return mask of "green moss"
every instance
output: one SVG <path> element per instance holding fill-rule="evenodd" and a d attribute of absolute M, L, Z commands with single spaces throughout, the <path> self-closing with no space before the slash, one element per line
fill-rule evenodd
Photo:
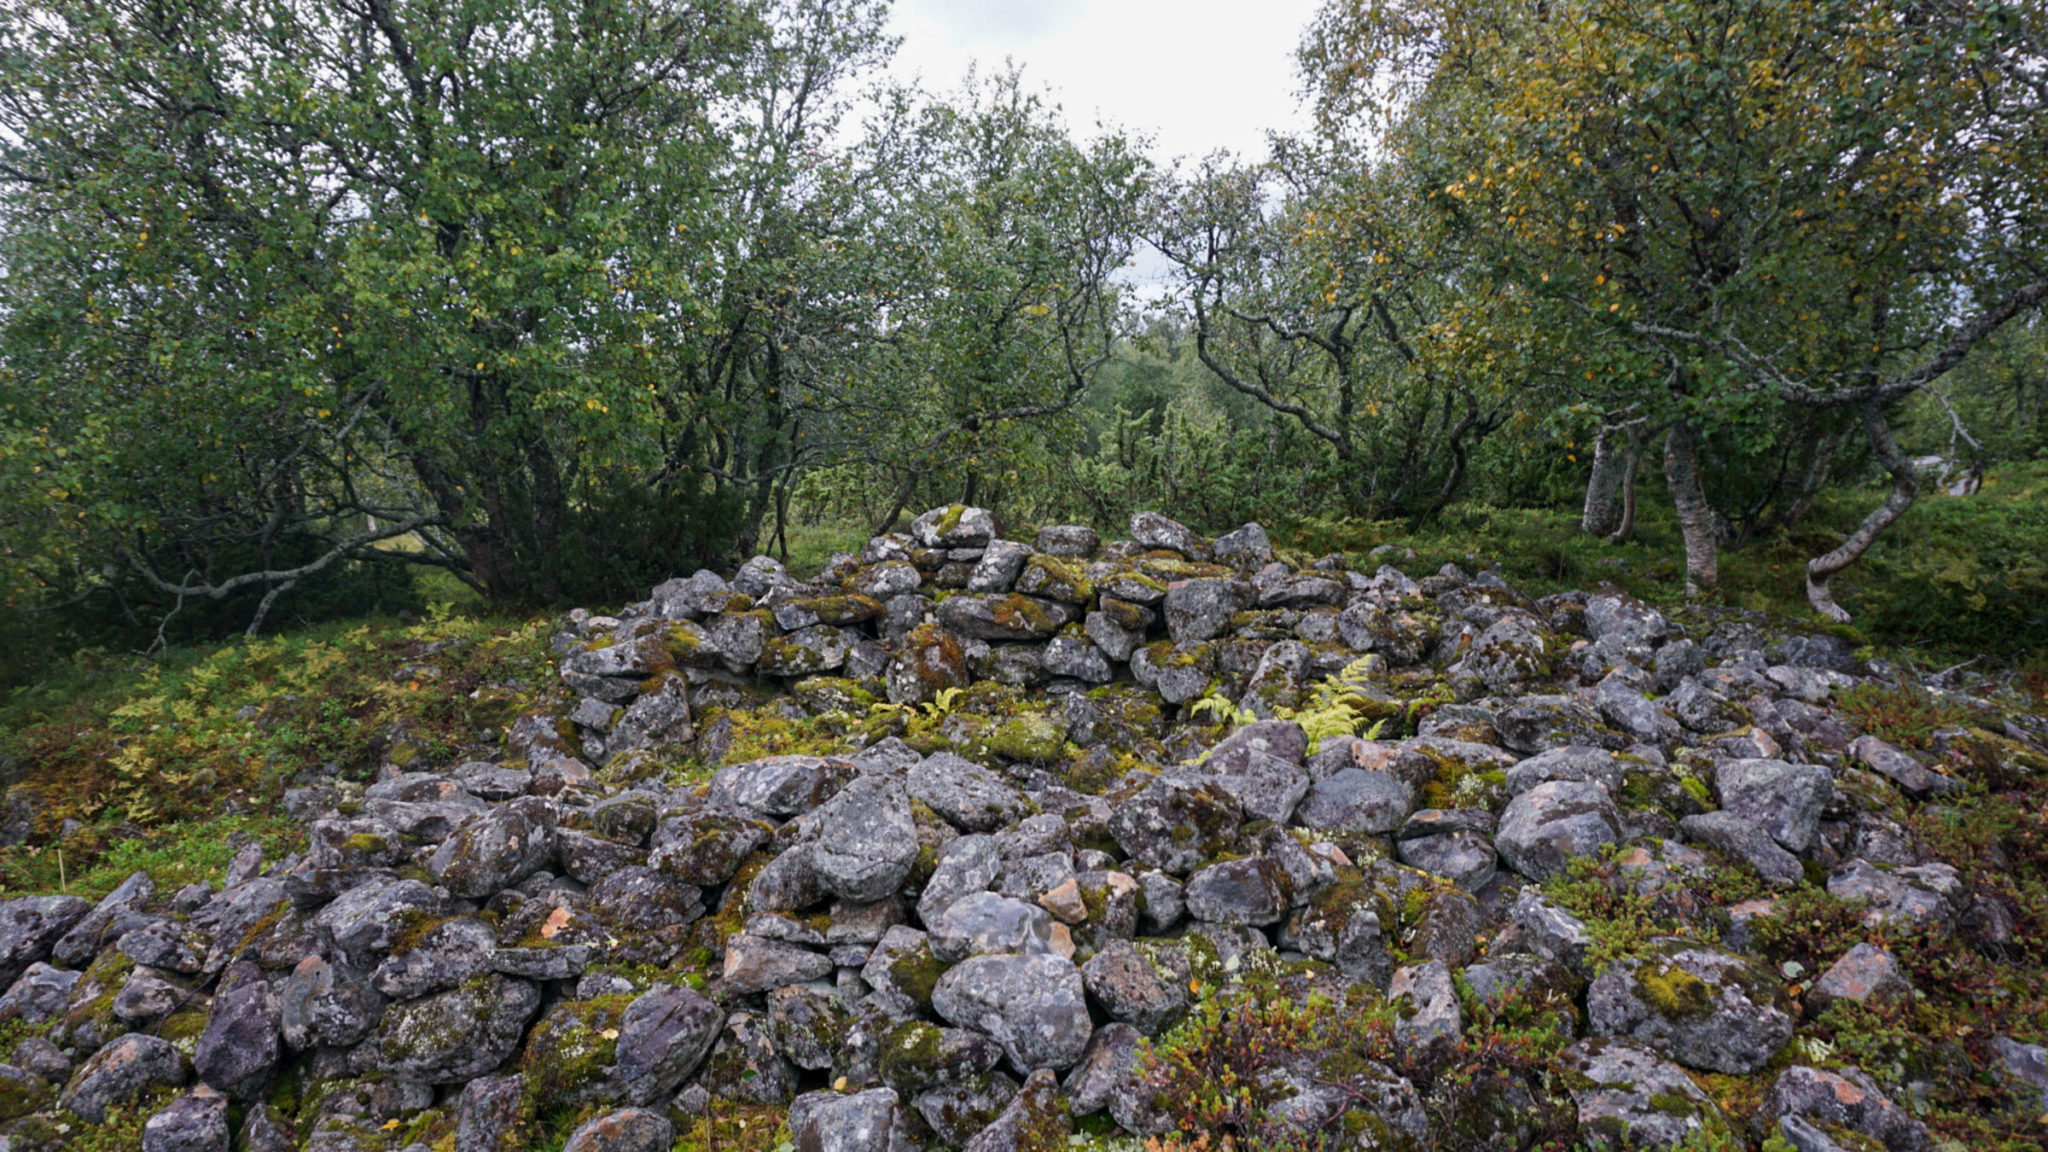
<path fill-rule="evenodd" d="M 877 1067 L 883 1081 L 902 1090 L 911 1090 L 928 1083 L 938 1071 L 942 1034 L 938 1027 L 926 1021 L 910 1021 L 893 1030 L 881 1041 Z"/>
<path fill-rule="evenodd" d="M 190 1046 L 195 1044 L 205 1029 L 209 1018 L 206 1010 L 195 1004 L 188 1004 L 176 1010 L 164 1020 L 157 1030 L 158 1036 L 177 1045 L 190 1055 Z"/>
<path fill-rule="evenodd" d="M 521 1060 L 521 1073 L 525 1080 L 528 1098 L 538 1104 L 573 1098 L 606 1075 L 615 1060 L 619 1024 L 633 996 L 627 993 L 559 1004 L 534 1027 Z"/>
<path fill-rule="evenodd" d="M 372 833 L 363 832 L 352 835 L 344 841 L 344 847 L 353 852 L 366 856 L 372 856 L 384 853 L 389 849 L 385 839 Z"/>
<path fill-rule="evenodd" d="M 889 967 L 890 976 L 898 988 L 925 1010 L 930 1008 L 932 994 L 937 982 L 949 966 L 939 961 L 930 951 L 928 945 L 921 943 L 916 949 L 896 958 Z"/>
<path fill-rule="evenodd" d="M 52 1096 L 48 1084 L 38 1086 L 37 1082 L 26 1078 L 18 1079 L 12 1076 L 0 1076 L 0 1124 L 10 1122 L 40 1109 Z"/>
<path fill-rule="evenodd" d="M 1635 972 L 1634 979 L 1639 996 L 1657 1012 L 1668 1019 L 1696 1019 L 1712 1014 L 1714 1002 L 1712 989 L 1698 977 L 1674 965 L 1646 963 Z"/>
<path fill-rule="evenodd" d="M 1016 636 L 1038 635 L 1049 636 L 1057 630 L 1057 624 L 1049 609 L 1042 603 L 1028 596 L 1017 594 L 1009 594 L 991 604 L 991 619 L 998 625 Z"/>
<path fill-rule="evenodd" d="M 1065 746 L 1065 728 L 1049 717 L 1037 713 L 1013 717 L 1001 723 L 987 736 L 986 745 L 990 751 L 1009 760 L 1047 763 L 1060 758 Z"/>

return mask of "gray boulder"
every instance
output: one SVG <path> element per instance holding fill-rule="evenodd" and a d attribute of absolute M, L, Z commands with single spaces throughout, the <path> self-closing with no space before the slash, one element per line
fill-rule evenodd
<path fill-rule="evenodd" d="M 1002 872 L 1002 862 L 995 838 L 984 834 L 966 834 L 951 840 L 939 850 L 933 872 L 918 899 L 917 912 L 920 922 L 932 924 L 953 902 L 973 893 L 988 891 Z"/>
<path fill-rule="evenodd" d="M 410 946 L 383 959 L 371 974 L 371 985 L 392 999 L 411 999 L 454 987 L 490 969 L 497 942 L 494 931 L 480 919 L 461 917 L 435 923 L 418 934 Z"/>
<path fill-rule="evenodd" d="M 1887 1152 L 1926 1152 L 1935 1145 L 1925 1125 L 1887 1097 L 1867 1075 L 1855 1068 L 1826 1070 L 1794 1065 L 1779 1073 L 1757 1117 L 1761 1127 L 1789 1117 L 1847 1130 L 1882 1143 Z"/>
<path fill-rule="evenodd" d="M 117 942 L 121 934 L 142 922 L 141 911 L 156 895 L 157 889 L 153 879 L 145 872 L 138 871 L 129 876 L 62 935 L 51 948 L 49 958 L 66 967 L 82 968 L 89 964 L 103 948 Z"/>
<path fill-rule="evenodd" d="M 910 1152 L 916 1145 L 907 1134 L 897 1092 L 888 1088 L 872 1088 L 849 1095 L 830 1091 L 810 1092 L 796 1098 L 790 1105 L 788 1123 L 793 1141 L 800 1152 Z"/>
<path fill-rule="evenodd" d="M 203 1082 L 224 1093 L 245 1098 L 260 1092 L 281 1057 L 281 1011 L 275 991 L 259 973 L 251 973 L 253 978 L 216 997 L 205 1029 L 199 1038 L 192 1058 L 195 1071 Z"/>
<path fill-rule="evenodd" d="M 1262 855 L 1221 862 L 1192 873 L 1183 891 L 1188 913 L 1199 920 L 1215 924 L 1265 926 L 1284 920 L 1291 908 L 1292 889 L 1284 870 L 1272 858 Z"/>
<path fill-rule="evenodd" d="M 1496 875 L 1498 858 L 1491 834 L 1496 822 L 1492 814 L 1482 809 L 1424 810 L 1412 814 L 1396 834 L 1396 857 L 1403 863 L 1449 880 L 1466 891 L 1477 891 Z"/>
<path fill-rule="evenodd" d="M 1164 549 L 1177 552 L 1190 559 L 1205 559 L 1208 554 L 1208 546 L 1200 535 L 1183 524 L 1154 512 L 1140 512 L 1132 515 L 1128 523 L 1131 541 L 1147 549 Z"/>
<path fill-rule="evenodd" d="M 555 805 L 540 797 L 522 797 L 497 807 L 455 833 L 437 848 L 428 861 L 429 871 L 455 896 L 473 899 L 486 898 L 540 870 L 554 855 L 557 820 Z"/>
<path fill-rule="evenodd" d="M 563 1147 L 563 1152 L 668 1152 L 676 1137 L 671 1122 L 662 1114 L 642 1108 L 624 1108 L 591 1119 L 574 1130 Z"/>
<path fill-rule="evenodd" d="M 727 939 L 722 973 L 723 987 L 730 992 L 741 994 L 764 992 L 774 988 L 829 976 L 835 968 L 829 957 L 789 943 L 739 932 Z"/>
<path fill-rule="evenodd" d="M 1717 1105 L 1681 1068 L 1661 1058 L 1646 1047 L 1630 1041 L 1598 1038 L 1581 1041 L 1561 1054 L 1560 1061 L 1585 1082 L 1571 1091 L 1578 1108 L 1580 1139 L 1593 1152 L 1631 1152 L 1638 1149 L 1667 1149 L 1689 1144 L 1705 1136 L 1733 1140 L 1728 1125 Z"/>
<path fill-rule="evenodd" d="M 229 1152 L 231 1141 L 227 1097 L 202 1086 L 194 1093 L 178 1098 L 149 1118 L 142 1129 L 141 1152 Z"/>
<path fill-rule="evenodd" d="M 1001 1045 L 1012 1067 L 1022 1075 L 1042 1068 L 1065 1069 L 1078 1061 L 1092 1032 L 1082 975 L 1072 962 L 1056 954 L 974 956 L 947 970 L 934 987 L 931 1003 L 940 1016 L 955 1025 L 980 1031 Z"/>
<path fill-rule="evenodd" d="M 1591 985 L 1586 996 L 1589 1025 L 1596 1034 L 1632 1038 L 1689 1067 L 1745 1076 L 1766 1064 L 1790 1040 L 1795 1026 L 1776 975 L 1746 959 L 1686 940 L 1668 939 L 1653 944 L 1647 955 L 1611 964 Z"/>
<path fill-rule="evenodd" d="M 494 974 L 478 978 L 447 992 L 394 1005 L 386 1011 L 374 1037 L 356 1055 L 365 1070 L 428 1084 L 458 1084 L 494 1070 L 516 1050 L 541 1001 L 540 991 L 531 983 Z"/>
<path fill-rule="evenodd" d="M 1505 771 L 1505 788 L 1511 796 L 1520 795 L 1539 784 L 1557 780 L 1597 783 L 1611 793 L 1623 787 L 1628 766 L 1609 751 L 1582 745 L 1569 745 L 1546 750 L 1514 764 Z"/>
<path fill-rule="evenodd" d="M 989 891 L 971 892 L 949 903 L 935 920 L 927 921 L 931 953 L 942 963 L 954 963 L 975 955 L 1039 953 L 1051 951 L 1051 917 L 1044 908 Z"/>
<path fill-rule="evenodd" d="M 1835 961 L 1809 988 L 1802 1002 L 1809 1011 L 1817 1012 L 1840 1000 L 1878 1007 L 1895 1007 L 1911 1003 L 1914 990 L 1894 955 L 1889 950 L 1861 941 Z"/>
<path fill-rule="evenodd" d="M 1018 542 L 1003 540 L 991 540 L 967 580 L 966 590 L 971 593 L 1006 593 L 1012 590 L 1020 573 L 1033 554 L 1032 547 Z M 898 591 L 913 591 L 917 585 L 910 588 Z"/>
<path fill-rule="evenodd" d="M 58 941 L 94 911 L 94 905 L 78 897 L 66 896 L 23 897 L 0 902 L 0 987 L 10 987 L 34 963 L 47 960 Z"/>
<path fill-rule="evenodd" d="M 1804 878 L 1803 868 L 1798 858 L 1789 852 L 1754 822 L 1734 812 L 1723 810 L 1684 817 L 1678 824 L 1688 840 L 1706 845 L 1748 865 L 1771 884 L 1781 887 L 1795 886 Z"/>
<path fill-rule="evenodd" d="M 1874 927 L 1891 921 L 1911 925 L 1942 924 L 1952 922 L 1968 892 L 1956 868 L 1943 862 L 1890 869 L 1858 857 L 1831 873 L 1826 887 L 1830 895 L 1845 900 L 1867 901 L 1864 922 Z"/>
<path fill-rule="evenodd" d="M 1111 1017 L 1128 1025 L 1148 1037 L 1156 1037 L 1177 1022 L 1188 1010 L 1187 988 L 1190 972 L 1182 951 L 1149 945 L 1142 948 L 1125 939 L 1113 939 L 1081 967 L 1086 989 Z"/>
<path fill-rule="evenodd" d="M 908 796 L 924 804 L 963 832 L 988 832 L 1012 823 L 1030 811 L 1030 801 L 990 770 L 951 753 L 937 753 L 910 769 L 905 782 Z"/>
<path fill-rule="evenodd" d="M 1465 675 L 1475 678 L 1489 690 L 1504 693 L 1548 677 L 1558 654 L 1559 644 L 1546 626 L 1532 615 L 1512 610 L 1487 626 L 1473 642 L 1459 669 Z"/>
<path fill-rule="evenodd" d="M 306 1051 L 323 1047 L 346 1047 L 356 1044 L 377 1024 L 384 1000 L 369 986 L 362 973 L 345 963 L 331 963 L 320 955 L 305 956 L 278 989 L 281 1033 L 287 1045 L 295 1050 Z"/>
<path fill-rule="evenodd" d="M 1294 817 L 1301 826 L 1322 831 L 1379 835 L 1399 829 L 1414 810 L 1414 791 L 1411 785 L 1391 773 L 1360 768 L 1346 768 L 1314 781 L 1295 810 Z"/>
<path fill-rule="evenodd" d="M 183 1086 L 188 1074 L 185 1057 L 168 1041 L 136 1032 L 119 1036 L 100 1047 L 71 1078 L 58 1099 L 59 1106 L 92 1123 L 101 1123 L 110 1107 L 135 1101 L 151 1088 Z M 80 900 L 80 915 L 91 906 Z"/>
<path fill-rule="evenodd" d="M 1116 805 L 1107 823 L 1110 834 L 1126 856 L 1145 865 L 1175 875 L 1186 875 L 1231 845 L 1244 816 L 1237 800 L 1215 784 L 1161 777 L 1149 782 L 1141 791 Z"/>
<path fill-rule="evenodd" d="M 1826 768 L 1771 759 L 1746 759 L 1724 762 L 1716 770 L 1716 788 L 1724 809 L 1749 819 L 1789 851 L 1801 854 L 1813 846 L 1822 812 L 1834 795 L 1832 778 Z"/>
<path fill-rule="evenodd" d="M 467 1082 L 455 1100 L 456 1123 L 455 1152 L 514 1152 L 526 1094 L 525 1080 L 517 1075 L 479 1077 Z"/>
<path fill-rule="evenodd" d="M 1072 1127 L 1069 1114 L 1058 1095 L 1058 1084 L 1052 1069 L 1040 1069 L 1031 1074 L 996 1119 L 966 1143 L 962 1152 L 1039 1152 L 1044 1149 L 1057 1149 L 1065 1146 Z"/>
<path fill-rule="evenodd" d="M 1502 859 L 1519 874 L 1541 882 L 1564 873 L 1574 858 L 1596 855 L 1603 846 L 1623 840 L 1620 815 L 1605 789 L 1596 784 L 1556 779 L 1536 786 L 1511 800 L 1501 816 L 1494 843 Z"/>
<path fill-rule="evenodd" d="M 1854 760 L 1890 780 L 1910 797 L 1921 799 L 1959 789 L 1964 786 L 1953 778 L 1933 771 L 1915 757 L 1874 736 L 1864 735 L 1849 745 L 1848 754 Z"/>
<path fill-rule="evenodd" d="M 1463 1034 L 1462 1010 L 1449 968 L 1441 960 L 1432 960 L 1425 964 L 1401 968 L 1394 972 L 1387 990 L 1387 1002 L 1398 1010 L 1393 1028 L 1397 1048 L 1409 1053 L 1454 1045 Z"/>
<path fill-rule="evenodd" d="M 874 902 L 894 893 L 908 875 L 920 848 L 909 799 L 901 782 L 882 776 L 864 776 L 853 781 L 812 814 L 812 824 L 819 832 L 811 847 L 811 864 L 826 887 L 842 899 L 862 903 Z"/>
<path fill-rule="evenodd" d="M 29 1027 L 40 1025 L 67 1010 L 74 988 L 81 977 L 80 972 L 57 968 L 42 962 L 36 962 L 29 966 L 0 999 L 0 1022 L 17 1021 Z"/>
<path fill-rule="evenodd" d="M 1034 542 L 1036 551 L 1050 555 L 1075 558 L 1093 557 L 1100 548 L 1100 538 L 1094 529 L 1083 526 L 1056 525 L 1040 528 Z"/>
<path fill-rule="evenodd" d="M 724 1012 L 706 996 L 682 985 L 659 984 L 634 999 L 623 1012 L 617 1040 L 614 1075 L 627 1102 L 644 1107 L 670 1096 L 701 1064 L 717 1039 L 724 1024 Z"/>
<path fill-rule="evenodd" d="M 1001 534 L 1000 518 L 988 509 L 957 504 L 933 509 L 918 516 L 910 526 L 910 535 L 926 548 L 967 549 L 985 548 Z"/>
<path fill-rule="evenodd" d="M 1049 639 L 1080 615 L 1073 606 L 1049 600 L 1013 593 L 1005 595 L 962 594 L 949 597 L 938 605 L 936 616 L 940 624 L 960 636 L 987 641 L 1036 641 Z"/>
<path fill-rule="evenodd" d="M 1193 643 L 1214 639 L 1227 631 L 1232 617 L 1248 608 L 1254 600 L 1254 590 L 1246 583 L 1235 579 L 1196 578 L 1175 581 L 1169 587 L 1165 601 L 1165 618 L 1169 634 L 1176 644 Z"/>

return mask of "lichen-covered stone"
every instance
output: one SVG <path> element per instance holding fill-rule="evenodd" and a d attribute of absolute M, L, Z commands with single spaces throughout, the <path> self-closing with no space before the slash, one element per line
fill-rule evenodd
<path fill-rule="evenodd" d="M 42 896 L 0 901 L 0 987 L 10 987 L 31 964 L 48 959 L 57 942 L 94 911 L 94 904 L 74 896 Z"/>
<path fill-rule="evenodd" d="M 1925 1125 L 1882 1093 L 1869 1076 L 1854 1068 L 1827 1070 L 1795 1065 L 1778 1074 L 1757 1116 L 1758 1127 L 1767 1131 L 1784 1117 L 1795 1117 L 1859 1134 L 1882 1144 L 1887 1152 L 1927 1152 L 1935 1143 Z"/>
<path fill-rule="evenodd" d="M 1535 786 L 1513 799 L 1501 815 L 1494 842 L 1502 860 L 1520 874 L 1541 881 L 1563 874 L 1573 859 L 1594 856 L 1603 846 L 1622 841 L 1620 814 L 1605 790 L 1596 784 L 1556 779 Z"/>
<path fill-rule="evenodd" d="M 1632 1152 L 1639 1149 L 1671 1149 L 1704 1136 L 1731 1139 L 1729 1128 L 1716 1103 L 1680 1068 L 1664 1060 L 1644 1046 L 1626 1040 L 1592 1039 L 1575 1044 L 1561 1055 L 1561 1062 L 1583 1081 L 1571 1090 L 1578 1107 L 1579 1135 L 1585 1146 L 1598 1152 Z"/>
<path fill-rule="evenodd" d="M 862 903 L 877 901 L 894 893 L 901 886 L 919 855 L 919 844 L 909 798 L 902 783 L 884 776 L 865 776 L 854 780 L 814 812 L 810 822 L 819 832 L 811 844 L 811 864 L 826 888 L 842 899 Z"/>
<path fill-rule="evenodd" d="M 1722 763 L 1716 771 L 1716 787 L 1723 808 L 1753 822 L 1789 851 L 1801 853 L 1812 847 L 1822 811 L 1833 797 L 1833 780 L 1826 768 L 1771 759 L 1748 759 Z"/>
<path fill-rule="evenodd" d="M 1752 961 L 1689 941 L 1666 940 L 1653 945 L 1648 954 L 1611 964 L 1593 983 L 1586 994 L 1589 1025 L 1596 1034 L 1632 1038 L 1689 1067 L 1746 1076 L 1767 1063 L 1791 1038 L 1794 1027 L 1778 977 Z"/>
<path fill-rule="evenodd" d="M 563 1147 L 563 1152 L 667 1152 L 674 1140 L 674 1130 L 669 1120 L 661 1114 L 642 1108 L 625 1108 L 606 1113 L 589 1120 L 574 1130 Z"/>
<path fill-rule="evenodd" d="M 828 1091 L 806 1093 L 791 1103 L 788 1124 L 794 1142 L 800 1152 L 909 1152 L 914 1147 L 905 1128 L 897 1092 L 887 1088 L 873 1088 L 849 1095 Z"/>
<path fill-rule="evenodd" d="M 1107 826 L 1125 856 L 1172 875 L 1185 876 L 1229 847 L 1244 816 L 1236 799 L 1212 782 L 1199 782 L 1161 777 L 1150 782 L 1139 792 L 1117 803 Z"/>
<path fill-rule="evenodd" d="M 992 955 L 972 957 L 947 970 L 935 984 L 931 1002 L 939 1015 L 953 1024 L 982 1032 L 1002 1046 L 1012 1067 L 1022 1075 L 1041 1068 L 1064 1069 L 1078 1061 L 1092 1030 L 1082 975 L 1069 959 L 1043 953 L 1023 955 Z"/>
<path fill-rule="evenodd" d="M 539 871 L 553 855 L 558 813 L 550 801 L 537 797 L 523 797 L 498 806 L 461 829 L 436 849 L 427 864 L 437 881 L 458 897 L 485 898 Z"/>
<path fill-rule="evenodd" d="M 1051 952 L 1051 918 L 1042 907 L 993 892 L 971 892 L 949 903 L 936 918 L 928 922 L 930 952 L 941 962 L 951 964 L 975 955 Z"/>
<path fill-rule="evenodd" d="M 141 1152 L 228 1152 L 230 1145 L 228 1098 L 203 1086 L 194 1093 L 180 1097 L 151 1116 L 145 1123 L 142 1134 Z"/>
<path fill-rule="evenodd" d="M 1178 1021 L 1188 1009 L 1187 986 L 1191 973 L 1180 949 L 1150 947 L 1142 949 L 1125 939 L 1110 940 L 1081 968 L 1086 989 L 1112 1018 L 1128 1024 L 1149 1038 L 1158 1036 Z"/>
<path fill-rule="evenodd" d="M 539 990 L 531 983 L 495 974 L 477 977 L 454 990 L 393 1005 L 385 1012 L 375 1035 L 358 1055 L 367 1070 L 430 1084 L 461 1083 L 494 1070 L 515 1051 L 541 1001 Z"/>
<path fill-rule="evenodd" d="M 1017 820 L 1030 810 L 1029 800 L 986 768 L 951 753 L 937 753 L 910 769 L 905 783 L 909 797 L 931 808 L 962 832 L 987 832 Z"/>
<path fill-rule="evenodd" d="M 130 1032 L 104 1043 L 74 1074 L 59 1097 L 59 1106 L 94 1124 L 103 1120 L 111 1107 L 132 1102 L 152 1088 L 182 1086 L 188 1077 L 186 1058 L 166 1039 Z M 80 916 L 91 907 L 83 901 L 78 901 Z"/>

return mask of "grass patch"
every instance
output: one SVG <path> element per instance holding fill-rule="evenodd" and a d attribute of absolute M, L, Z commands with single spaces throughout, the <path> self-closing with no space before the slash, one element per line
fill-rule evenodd
<path fill-rule="evenodd" d="M 244 836 L 263 842 L 273 858 L 297 835 L 276 807 L 284 789 L 309 770 L 362 778 L 383 761 L 441 767 L 467 752 L 494 754 L 498 737 L 524 711 L 566 700 L 546 648 L 546 621 L 471 618 L 440 613 L 424 624 L 381 620 L 327 624 L 268 637 L 171 650 L 155 661 L 87 649 L 58 664 L 43 681 L 14 691 L 0 710 L 0 778 L 9 782 L 9 803 L 33 814 L 28 842 L 0 849 L 0 893 L 67 890 L 92 896 L 140 867 L 170 889 L 197 879 L 216 879 Z"/>
<path fill-rule="evenodd" d="M 1928 493 L 1859 562 L 1832 582 L 1838 600 L 1855 615 L 1856 629 L 1877 643 L 1926 653 L 1931 660 L 1954 661 L 1981 654 L 2017 660 L 2048 650 L 2048 462 L 2005 465 L 1988 476 L 1980 492 L 1963 497 Z M 1685 598 L 1682 540 L 1670 509 L 1647 501 L 1639 510 L 1634 537 L 1620 545 L 1579 533 L 1577 510 L 1454 505 L 1433 522 L 1303 519 L 1274 532 L 1301 559 L 1334 551 L 1360 558 L 1382 544 L 1414 550 L 1415 558 L 1391 557 L 1395 566 L 1418 577 L 1451 562 L 1469 571 L 1498 564 L 1505 577 L 1536 596 L 1608 582 L 1653 603 L 1675 603 Z M 1736 606 L 1769 611 L 1813 627 L 1826 624 L 1805 601 L 1804 573 L 1807 560 L 1835 546 L 1884 495 L 1876 488 L 1831 490 L 1818 499 L 1808 517 L 1791 532 L 1720 551 L 1721 600 Z"/>

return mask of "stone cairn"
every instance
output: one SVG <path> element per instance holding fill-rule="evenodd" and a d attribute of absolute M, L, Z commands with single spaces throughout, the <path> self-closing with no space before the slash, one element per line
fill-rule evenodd
<path fill-rule="evenodd" d="M 1136 515 L 1124 542 L 1063 526 L 1010 542 L 985 509 L 937 509 L 799 583 L 770 558 L 667 582 L 614 617 L 572 612 L 554 643 L 573 709 L 527 714 L 507 731 L 500 759 L 291 789 L 285 803 L 309 828 L 307 851 L 277 862 L 245 848 L 220 882 L 164 894 L 140 872 L 96 904 L 60 895 L 0 902 L 0 1018 L 33 1032 L 0 1056 L 0 1150 L 38 1148 L 119 1106 L 149 1103 L 144 1152 L 440 1150 L 521 1149 L 535 1110 L 592 1107 L 569 1152 L 660 1152 L 718 1100 L 783 1105 L 800 1150 L 1065 1148 L 1072 1118 L 1105 1111 L 1128 1134 L 1161 1134 L 1172 1121 L 1147 1084 L 1141 1047 L 1189 1011 L 1191 981 L 1288 963 L 1338 991 L 1360 983 L 1400 1004 L 1399 1044 L 1453 1041 L 1464 1026 L 1454 976 L 1487 1003 L 1530 989 L 1560 989 L 1575 1005 L 1567 1105 L 1589 1147 L 1666 1147 L 1721 1119 L 1685 1069 L 1749 1075 L 1775 1059 L 1796 1030 L 1781 976 L 1742 953 L 1747 927 L 1777 907 L 1768 898 L 1731 907 L 1721 947 L 1673 938 L 1595 971 L 1588 928 L 1535 887 L 1605 848 L 1642 895 L 1727 861 L 1786 887 L 1820 875 L 1831 893 L 1868 899 L 1869 918 L 1943 924 L 1993 940 L 2001 928 L 1950 865 L 1928 859 L 1868 795 L 1934 801 L 1958 784 L 1940 765 L 1856 733 L 1827 703 L 1870 671 L 1835 637 L 1774 635 L 1738 612 L 1691 630 L 1618 593 L 1527 598 L 1493 574 L 1360 572 L 1337 556 L 1290 568 L 1254 524 L 1212 541 L 1161 515 Z M 1331 1085 L 1306 1053 L 1281 1114 L 1340 1148 L 1443 1147 L 1412 1084 L 1384 1066 Z M 1791 1064 L 1771 1080 L 1759 1124 L 1809 1150 L 1846 1128 L 1901 1152 L 1929 1147 L 1926 1130 L 1860 1073 Z M 742 708 L 861 717 L 855 754 L 724 761 Z M 1311 740 L 1287 715 L 1318 680 L 1337 674 L 1397 735 Z M 1812 984 L 1805 1003 L 1912 995 L 1890 954 L 1862 944 Z M 908 714 L 939 715 L 991 682 L 1025 705 L 1006 718 L 951 713 L 919 750 L 903 738 Z M 2041 1048 L 1999 1040 L 2012 1077 L 2048 1093 Z M 1517 1124 L 1512 1100 L 1459 1120 L 1464 1147 Z M 1206 693 L 1234 703 L 1234 727 L 1187 715 Z M 671 783 L 682 761 L 718 766 L 704 785 Z M 436 1143 L 406 1141 L 438 1114 Z"/>

